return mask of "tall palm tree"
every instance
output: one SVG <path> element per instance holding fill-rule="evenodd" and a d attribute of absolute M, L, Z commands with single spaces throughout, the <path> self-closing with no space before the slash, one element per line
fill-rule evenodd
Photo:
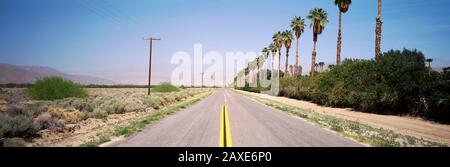
<path fill-rule="evenodd" d="M 316 62 L 316 54 L 317 54 L 316 50 L 316 46 L 318 35 L 320 35 L 323 31 L 325 27 L 325 26 L 328 22 L 328 16 L 326 11 L 321 8 L 315 8 L 311 10 L 309 16 L 308 14 L 308 19 L 312 20 L 311 21 L 311 25 L 309 26 L 313 28 L 313 37 L 314 45 L 312 55 L 311 72 L 311 76 L 315 75 L 314 74 L 314 66 Z"/>
<path fill-rule="evenodd" d="M 326 64 L 323 62 L 319 62 L 320 72 L 323 72 L 323 66 Z"/>
<path fill-rule="evenodd" d="M 296 61 L 295 65 L 298 69 L 299 63 L 299 39 L 303 32 L 304 32 L 305 22 L 303 18 L 299 17 L 294 17 L 291 21 L 291 25 L 290 25 L 295 35 L 296 39 Z M 298 74 L 293 74 L 296 75 Z"/>
<path fill-rule="evenodd" d="M 276 44 L 273 42 L 268 46 L 268 48 L 271 52 L 272 56 L 272 71 L 274 68 L 274 62 L 276 53 L 278 49 Z"/>
<path fill-rule="evenodd" d="M 429 58 L 427 59 L 426 60 L 427 64 L 428 62 L 429 75 L 431 75 L 431 62 L 434 60 L 430 58 Z"/>
<path fill-rule="evenodd" d="M 246 87 L 248 83 L 248 79 L 249 69 L 249 63 L 246 68 L 244 70 L 244 87 Z"/>
<path fill-rule="evenodd" d="M 263 64 L 267 61 L 269 54 L 270 50 L 266 47 L 265 46 L 262 50 L 263 55 L 262 58 L 257 62 L 260 63 L 261 65 L 265 65 Z M 258 75 L 259 73 L 260 69 L 259 71 L 259 65 L 258 68 Z M 259 80 L 259 75 L 258 78 Z M 261 60 L 261 64 L 260 62 Z"/>
<path fill-rule="evenodd" d="M 256 77 L 257 86 L 257 90 L 259 90 L 260 86 L 260 81 L 259 83 L 260 79 L 259 81 L 260 77 L 260 72 L 259 74 L 260 68 L 260 61 L 264 58 L 260 56 L 259 55 L 256 59 L 257 70 L 256 73 L 257 77 L 256 75 L 257 79 Z"/>
<path fill-rule="evenodd" d="M 351 0 L 335 0 L 335 5 L 337 5 L 339 9 L 339 16 L 338 31 L 337 48 L 337 55 L 336 64 L 338 65 L 340 64 L 341 52 L 341 42 L 342 38 L 341 33 L 341 28 L 342 14 L 347 12 L 351 3 Z"/>
<path fill-rule="evenodd" d="M 376 40 L 375 53 L 375 57 L 378 58 L 380 56 L 381 52 L 381 42 L 382 24 L 381 13 L 382 1 L 380 0 L 378 0 L 378 14 L 376 20 Z"/>
<path fill-rule="evenodd" d="M 270 51 L 267 47 L 266 47 L 262 49 L 262 53 L 263 53 L 265 59 L 267 59 Z"/>
<path fill-rule="evenodd" d="M 286 49 L 286 53 L 285 66 L 285 74 L 289 74 L 288 71 L 288 62 L 289 52 L 292 42 L 293 38 L 292 31 L 288 30 L 287 30 L 283 32 L 282 33 L 282 40 L 284 45 Z M 290 75 L 285 75 L 285 77 L 287 77 Z"/>
<path fill-rule="evenodd" d="M 272 38 L 278 50 L 278 69 L 279 75 L 277 76 L 281 76 L 281 72 L 280 68 L 281 69 L 280 65 L 281 57 L 281 49 L 283 45 L 283 36 L 282 32 L 278 31 L 278 32 L 274 34 Z"/>

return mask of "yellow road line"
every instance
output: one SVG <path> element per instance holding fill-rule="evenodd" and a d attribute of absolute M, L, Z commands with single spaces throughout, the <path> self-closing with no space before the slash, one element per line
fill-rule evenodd
<path fill-rule="evenodd" d="M 224 111 L 224 105 L 222 105 L 221 109 L 220 130 L 220 138 L 219 147 L 224 147 L 224 127 L 225 129 L 224 124 L 224 117 L 223 119 Z"/>
<path fill-rule="evenodd" d="M 225 119 L 226 135 L 227 133 L 226 137 L 227 147 L 232 147 L 232 141 L 230 129 L 230 126 L 228 113 L 226 105 L 224 105 Z"/>
<path fill-rule="evenodd" d="M 232 147 L 232 142 L 230 129 L 229 122 L 228 113 L 226 105 L 224 104 L 221 109 L 221 113 L 220 138 L 219 147 Z"/>

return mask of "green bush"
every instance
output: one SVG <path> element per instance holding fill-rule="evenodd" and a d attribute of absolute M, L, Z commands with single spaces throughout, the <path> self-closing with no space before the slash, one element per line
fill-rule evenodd
<path fill-rule="evenodd" d="M 153 92 L 176 92 L 180 91 L 180 88 L 179 88 L 175 86 L 170 83 L 166 82 L 165 82 L 161 83 L 161 84 L 154 87 L 152 89 Z"/>
<path fill-rule="evenodd" d="M 420 116 L 429 119 L 450 124 L 450 72 L 449 68 L 440 73 L 434 71 L 430 74 L 428 69 L 425 64 L 425 56 L 420 52 L 416 50 L 409 50 L 405 49 L 402 51 L 396 51 L 392 50 L 384 53 L 376 60 L 367 60 L 347 59 L 343 61 L 341 65 L 335 66 L 328 71 L 321 73 L 316 73 L 313 78 L 308 76 L 300 77 L 281 78 L 280 83 L 280 95 L 292 98 L 311 101 L 318 104 L 336 107 L 350 107 L 356 110 L 366 112 L 371 112 L 381 114 L 390 114 Z"/>
<path fill-rule="evenodd" d="M 76 84 L 71 81 L 58 77 L 47 77 L 39 80 L 35 82 L 35 84 L 30 88 L 28 88 L 28 91 L 32 99 L 39 100 L 49 100 L 60 99 L 70 97 L 86 97 L 87 95 L 86 91 L 78 84 Z"/>
<path fill-rule="evenodd" d="M 37 129 L 34 125 L 31 119 L 32 118 L 27 117 L 23 115 L 19 115 L 12 117 L 8 115 L 4 114 L 0 114 L 0 138 L 10 138 L 17 137 L 26 138 L 33 137 L 37 134 Z"/>

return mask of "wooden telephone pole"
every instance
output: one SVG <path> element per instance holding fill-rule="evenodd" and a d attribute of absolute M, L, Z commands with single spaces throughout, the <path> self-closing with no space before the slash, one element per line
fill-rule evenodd
<path fill-rule="evenodd" d="M 150 42 L 149 59 L 149 71 L 148 86 L 148 95 L 150 95 L 151 78 L 151 68 L 152 62 L 151 64 L 152 60 L 152 41 L 155 40 L 161 40 L 161 38 L 155 38 L 149 37 L 151 38 L 145 38 L 142 40 L 149 40 Z"/>
<path fill-rule="evenodd" d="M 204 84 L 203 81 L 204 72 L 201 73 L 202 78 L 201 79 L 201 87 L 202 89 L 204 85 L 202 84 Z"/>

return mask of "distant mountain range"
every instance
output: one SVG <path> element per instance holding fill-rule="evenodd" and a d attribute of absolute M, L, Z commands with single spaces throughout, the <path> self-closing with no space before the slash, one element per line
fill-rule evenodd
<path fill-rule="evenodd" d="M 80 75 L 76 75 L 68 74 L 64 73 L 52 68 L 47 67 L 31 66 L 20 66 L 5 64 L 0 64 L 0 84 L 13 83 L 20 84 L 24 84 L 33 83 L 37 80 L 44 77 L 53 76 L 57 76 L 77 83 L 86 85 L 87 84 L 95 84 L 110 85 L 115 83 L 109 80 L 96 77 Z"/>

